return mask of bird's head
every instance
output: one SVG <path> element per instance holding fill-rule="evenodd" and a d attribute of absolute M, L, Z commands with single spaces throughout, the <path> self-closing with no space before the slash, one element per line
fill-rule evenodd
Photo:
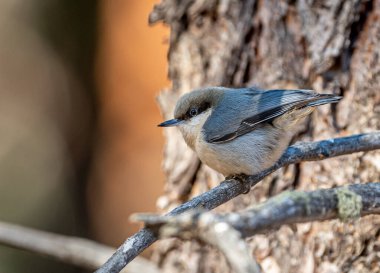
<path fill-rule="evenodd" d="M 193 148 L 195 141 L 200 133 L 203 126 L 213 109 L 217 106 L 223 95 L 226 89 L 222 87 L 213 87 L 211 88 L 207 88 L 195 90 L 180 97 L 176 105 L 174 112 L 174 119 L 168 120 L 158 125 L 158 126 L 163 127 L 177 126 L 180 130 L 189 146 Z"/>

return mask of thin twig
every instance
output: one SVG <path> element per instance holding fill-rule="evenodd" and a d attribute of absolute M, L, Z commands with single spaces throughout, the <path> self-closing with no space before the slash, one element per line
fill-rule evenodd
<path fill-rule="evenodd" d="M 241 234 L 227 223 L 223 221 L 219 221 L 219 216 L 207 211 L 199 211 L 195 210 L 174 216 L 163 216 L 155 214 L 138 213 L 131 216 L 131 220 L 135 222 L 143 222 L 152 227 L 159 229 L 159 239 L 174 237 L 182 238 L 186 240 L 193 239 L 198 239 L 216 248 L 223 253 L 233 270 L 233 272 L 242 273 L 257 273 L 261 272 L 260 267 L 251 255 L 247 244 L 242 238 Z"/>
<path fill-rule="evenodd" d="M 210 212 L 189 211 L 189 212 L 175 216 L 166 216 L 143 214 L 135 214 L 131 216 L 131 221 L 142 221 L 148 224 L 153 223 L 159 230 L 159 238 L 179 237 L 187 240 L 195 238 L 213 246 L 223 253 L 233 270 L 233 272 L 240 273 L 261 273 L 260 267 L 250 253 L 249 248 L 239 232 L 224 221 L 218 221 L 218 217 Z"/>
<path fill-rule="evenodd" d="M 55 258 L 55 259 L 80 267 L 93 270 L 100 266 L 114 253 L 115 249 L 86 239 L 60 235 L 48 232 L 41 231 L 4 222 L 0 222 L 0 244 L 9 246 Z M 124 272 L 138 273 L 139 272 L 158 273 L 159 271 L 153 263 L 143 258 L 137 257 Z"/>
<path fill-rule="evenodd" d="M 314 161 L 359 152 L 363 152 L 380 149 L 380 132 L 364 134 L 309 143 L 302 143 L 296 144 L 288 148 L 284 154 L 274 166 L 255 175 L 246 177 L 243 182 L 232 179 L 223 181 L 220 185 L 190 200 L 171 211 L 168 215 L 177 215 L 191 209 L 199 208 L 207 210 L 210 210 L 224 203 L 245 192 L 249 188 L 255 185 L 265 177 L 280 168 L 287 165 L 298 163 L 302 161 Z M 109 260 L 99 269 L 95 272 L 104 273 L 108 272 L 113 273 L 119 272 L 131 261 L 145 249 L 157 240 L 157 235 L 155 230 L 144 228 L 129 238 L 123 243 Z"/>
<path fill-rule="evenodd" d="M 261 270 L 255 259 L 251 255 L 248 246 L 241 236 L 239 232 L 226 223 L 224 222 L 219 222 L 206 226 L 199 230 L 199 237 L 205 242 L 213 246 L 222 252 L 226 258 L 233 270 L 233 272 L 240 273 L 260 273 Z"/>

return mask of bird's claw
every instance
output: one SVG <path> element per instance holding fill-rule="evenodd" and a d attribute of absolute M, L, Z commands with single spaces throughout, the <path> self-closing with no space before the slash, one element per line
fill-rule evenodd
<path fill-rule="evenodd" d="M 249 184 L 248 182 L 247 184 L 247 175 L 243 174 L 234 174 L 236 175 L 231 175 L 226 177 L 226 180 L 235 180 L 241 183 L 245 189 L 243 193 L 244 194 L 245 194 L 249 193 L 251 188 Z"/>

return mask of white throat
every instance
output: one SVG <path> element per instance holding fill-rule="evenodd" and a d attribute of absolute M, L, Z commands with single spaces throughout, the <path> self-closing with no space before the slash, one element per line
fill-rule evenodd
<path fill-rule="evenodd" d="M 202 128 L 204 124 L 210 115 L 211 113 L 211 108 L 190 119 L 185 121 L 178 126 L 187 144 L 194 150 L 195 148 L 195 143 L 197 139 L 200 135 Z"/>

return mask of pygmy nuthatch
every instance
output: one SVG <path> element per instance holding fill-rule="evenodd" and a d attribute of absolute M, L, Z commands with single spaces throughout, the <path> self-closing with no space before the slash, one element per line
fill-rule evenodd
<path fill-rule="evenodd" d="M 319 94 L 311 90 L 269 90 L 265 91 L 254 88 L 247 88 L 235 89 L 220 87 L 210 87 L 193 91 L 182 96 L 177 102 L 174 113 L 174 118 L 158 125 L 162 127 L 177 126 L 181 132 L 186 142 L 197 154 L 202 162 L 226 176 L 245 174 L 250 175 L 255 174 L 273 165 L 281 156 L 289 144 L 295 127 L 301 120 L 312 112 L 316 106 L 331 103 L 336 103 L 342 98 L 331 94 Z"/>

